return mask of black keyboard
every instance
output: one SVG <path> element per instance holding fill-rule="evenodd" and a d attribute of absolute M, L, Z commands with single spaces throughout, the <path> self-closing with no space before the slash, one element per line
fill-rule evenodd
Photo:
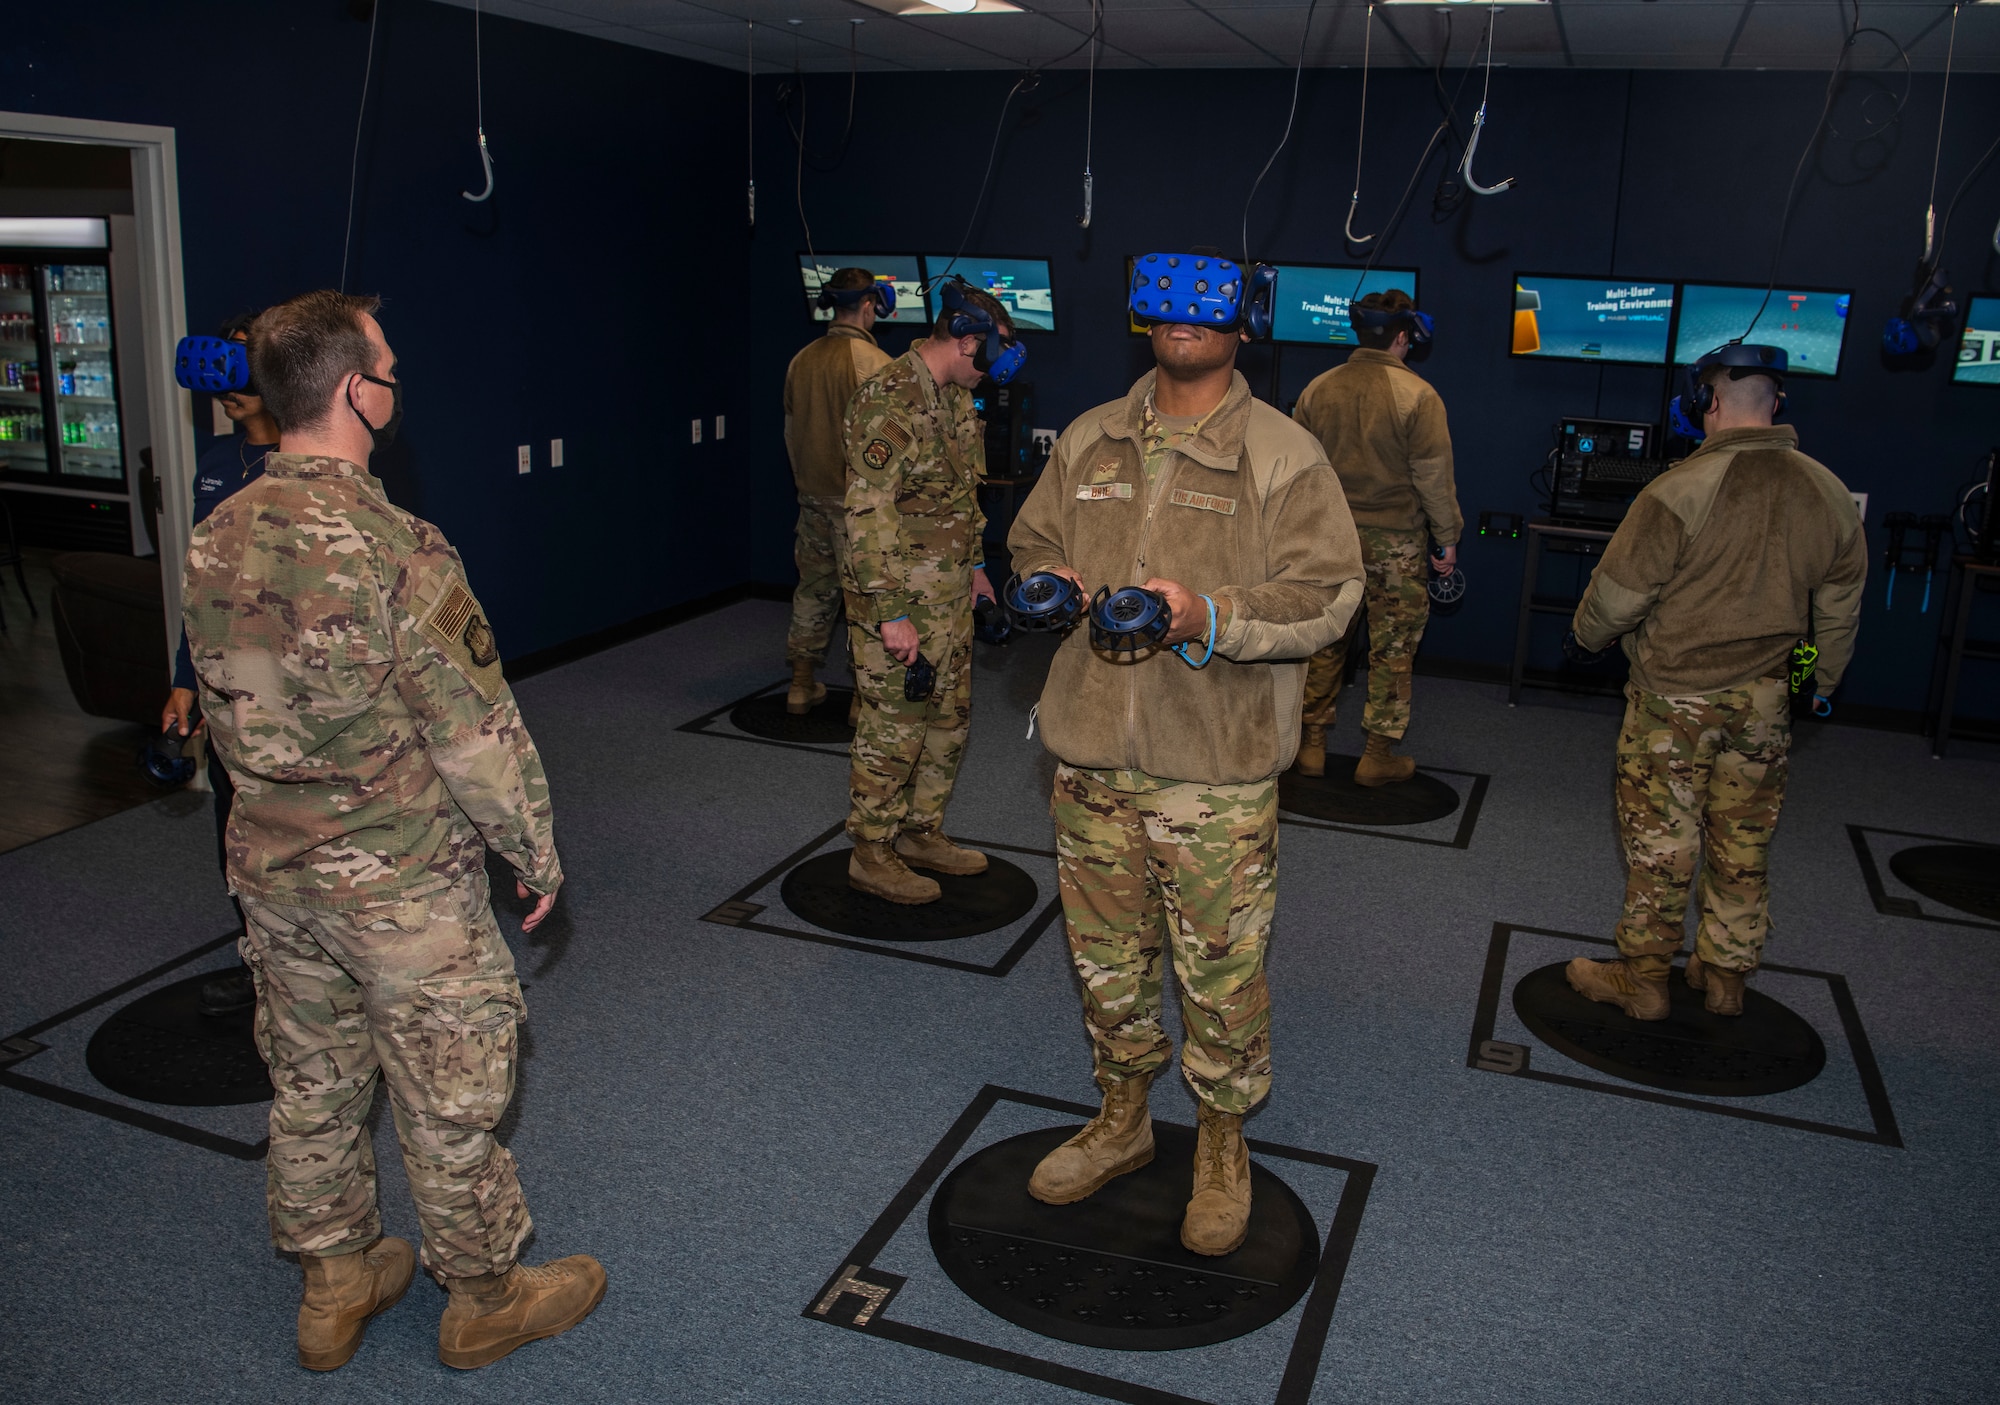
<path fill-rule="evenodd" d="M 1603 458 L 1591 459 L 1584 471 L 1586 480 L 1595 484 L 1626 484 L 1643 487 L 1666 470 L 1667 464 L 1661 461 Z"/>

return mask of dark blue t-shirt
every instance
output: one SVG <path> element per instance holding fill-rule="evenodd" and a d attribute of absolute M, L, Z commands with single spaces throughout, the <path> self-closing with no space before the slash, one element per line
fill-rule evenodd
<path fill-rule="evenodd" d="M 276 444 L 251 444 L 240 428 L 233 436 L 216 441 L 198 462 L 194 493 L 193 524 L 201 524 L 218 504 L 263 474 L 265 457 L 276 448 Z M 172 687 L 194 690 L 198 686 L 184 629 L 175 662 Z"/>

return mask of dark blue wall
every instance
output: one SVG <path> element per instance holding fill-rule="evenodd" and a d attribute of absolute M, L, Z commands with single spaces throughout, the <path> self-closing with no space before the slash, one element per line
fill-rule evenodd
<path fill-rule="evenodd" d="M 738 390 L 749 330 L 741 316 L 713 316 L 705 289 L 741 286 L 745 276 L 741 138 L 712 139 L 713 112 L 741 113 L 742 80 L 712 67 L 489 16 L 484 19 L 485 127 L 499 166 L 497 192 L 484 206 L 460 198 L 483 184 L 474 144 L 473 12 L 416 0 L 385 0 L 379 21 L 347 287 L 386 296 L 382 322 L 399 359 L 409 407 L 401 444 L 378 468 L 399 503 L 440 525 L 463 554 L 509 657 L 554 644 L 741 581 L 752 528 L 735 490 L 745 439 L 711 441 L 715 414 L 739 426 L 750 403 Z M 190 329 L 205 331 L 234 311 L 337 282 L 368 24 L 349 19 L 345 3 L 113 0 L 82 21 L 56 7 L 20 7 L 8 17 L 0 65 L 9 107 L 25 111 L 175 127 Z M 533 445 L 533 473 L 517 475 L 515 445 Z M 566 468 L 549 467 L 549 440 L 565 440 Z M 690 446 L 689 423 L 708 420 L 703 445 Z"/>
<path fill-rule="evenodd" d="M 1439 388 L 1452 416 L 1463 508 L 1533 513 L 1538 497 L 1528 484 L 1560 414 L 1658 419 L 1665 375 L 1648 369 L 1512 361 L 1507 354 L 1515 270 L 1760 283 L 1766 278 L 1787 181 L 1822 105 L 1824 74 L 1512 71 L 1497 72 L 1478 174 L 1519 177 L 1515 189 L 1434 218 L 1430 196 L 1444 159 L 1435 156 L 1380 261 L 1421 268 L 1423 301 L 1441 327 L 1423 374 Z M 1050 428 L 1120 393 L 1151 359 L 1123 327 L 1123 256 L 1202 242 L 1237 250 L 1245 193 L 1283 125 L 1290 85 L 1271 72 L 1119 72 L 1098 78 L 1093 229 L 1078 229 L 1084 102 L 1078 75 L 1053 76 L 1013 106 L 972 250 L 1052 258 L 1061 335 L 1032 337 L 1028 371 Z M 1919 77 L 1900 121 L 1869 137 L 1864 128 L 1893 112 L 1897 85 L 1855 84 L 1835 106 L 1835 127 L 1806 174 L 1778 276 L 1795 284 L 1853 288 L 1853 325 L 1837 382 L 1792 381 L 1791 414 L 1805 448 L 1869 498 L 1868 519 L 1878 560 L 1886 511 L 1944 512 L 2000 436 L 2000 392 L 1949 384 L 1949 364 L 1902 373 L 1882 365 L 1876 339 L 1905 292 L 1921 242 L 1939 83 Z M 908 251 L 958 247 L 1010 75 L 871 76 L 860 84 L 851 154 L 837 171 L 804 174 L 807 211 L 818 249 Z M 1307 73 L 1293 141 L 1266 181 L 1250 220 L 1252 254 L 1279 261 L 1342 262 L 1360 74 Z M 759 406 L 776 402 L 786 360 L 809 335 L 791 261 L 803 242 L 791 203 L 794 149 L 775 115 L 777 79 L 761 79 L 759 179 L 765 216 L 754 240 L 752 395 Z M 1923 706 L 1943 576 L 1927 616 L 1907 581 L 1887 616 L 1879 576 L 1869 591 L 1859 658 L 1843 694 L 1847 703 L 1908 711 Z M 1430 74 L 1376 73 L 1358 230 L 1381 230 L 1439 116 Z M 1511 657 L 1522 547 L 1474 540 L 1463 551 L 1472 591 L 1460 614 L 1433 621 L 1428 657 L 1496 665 Z M 755 563 L 759 576 L 787 575 L 787 482 L 775 418 L 758 416 L 752 475 L 762 486 Z M 1946 260 L 1961 290 L 2000 285 L 1989 241 L 2000 206 L 2000 171 L 1990 171 L 1959 208 Z M 1955 79 L 1940 203 L 2000 126 L 2000 80 Z M 834 147 L 847 101 L 844 75 L 807 79 L 815 147 Z M 1286 347 L 1279 399 L 1285 405 L 1343 353 Z M 1253 348 L 1241 362 L 1258 394 L 1270 395 L 1270 351 Z M 1964 700 L 1988 716 L 1996 692 L 1973 665 Z M 1459 107 L 1462 126 L 1477 102 L 1477 77 Z M 1553 664 L 1554 622 L 1539 660 Z M 869 154 L 895 154 L 871 173 Z"/>

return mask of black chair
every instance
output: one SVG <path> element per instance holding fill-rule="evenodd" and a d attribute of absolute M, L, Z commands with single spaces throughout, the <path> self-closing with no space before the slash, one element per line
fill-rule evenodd
<path fill-rule="evenodd" d="M 0 568 L 11 564 L 17 582 L 31 612 L 31 617 L 38 618 L 38 613 L 25 577 L 22 557 L 15 534 L 11 511 L 4 503 L 0 503 L 0 528 L 4 528 L 4 540 L 0 540 Z M 0 632 L 7 631 L 4 608 L 0 608 Z"/>

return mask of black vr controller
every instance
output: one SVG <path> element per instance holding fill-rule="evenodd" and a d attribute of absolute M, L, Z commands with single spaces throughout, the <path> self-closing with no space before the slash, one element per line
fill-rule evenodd
<path fill-rule="evenodd" d="M 1562 651 L 1568 660 L 1582 666 L 1594 666 L 1603 662 L 1610 657 L 1615 648 L 1615 644 L 1600 650 L 1591 650 L 1584 646 L 1573 629 L 1565 633 L 1561 646 Z"/>
<path fill-rule="evenodd" d="M 914 662 L 907 666 L 904 688 L 905 700 L 913 702 L 927 701 L 934 692 L 936 680 L 936 667 L 919 652 Z"/>
<path fill-rule="evenodd" d="M 176 726 L 169 725 L 161 734 L 150 739 L 138 754 L 139 763 L 150 780 L 164 788 L 179 788 L 194 778 L 196 768 L 194 758 L 184 753 L 193 739 L 193 734 L 182 738 Z"/>
<path fill-rule="evenodd" d="M 1161 647 L 1171 628 L 1171 608 L 1162 594 L 1136 586 L 1126 586 L 1115 592 L 1105 585 L 1091 599 L 1089 613 L 1091 646 L 1101 652 L 1135 654 Z"/>
<path fill-rule="evenodd" d="M 1004 645 L 1009 642 L 1014 627 L 1008 611 L 996 601 L 991 599 L 980 599 L 975 602 L 973 609 L 974 622 L 973 631 L 975 639 L 991 645 Z"/>

